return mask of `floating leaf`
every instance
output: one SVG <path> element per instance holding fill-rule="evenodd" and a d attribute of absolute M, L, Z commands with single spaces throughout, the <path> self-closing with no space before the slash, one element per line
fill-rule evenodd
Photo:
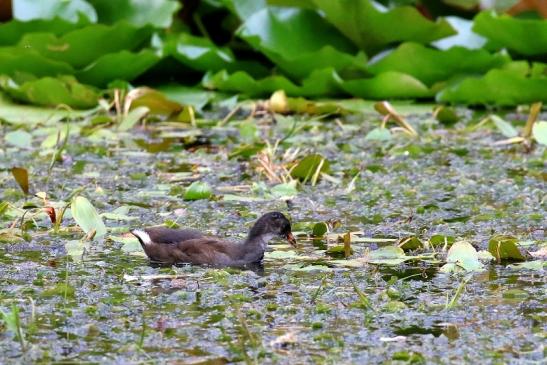
<path fill-rule="evenodd" d="M 315 237 L 322 237 L 326 234 L 328 233 L 329 229 L 327 223 L 323 222 L 319 222 L 313 225 L 312 234 Z"/>
<path fill-rule="evenodd" d="M 85 242 L 80 240 L 70 240 L 65 243 L 65 249 L 67 253 L 67 255 L 71 257 L 73 262 L 81 262 L 83 258 L 83 255 L 86 250 L 89 250 L 89 242 Z"/>
<path fill-rule="evenodd" d="M 441 267 L 440 271 L 449 273 L 462 270 L 467 271 L 479 271 L 483 269 L 483 264 L 479 260 L 477 251 L 471 244 L 465 241 L 458 241 L 452 245 L 447 254 L 446 264 Z"/>
<path fill-rule="evenodd" d="M 19 167 L 14 167 L 10 170 L 15 179 L 18 184 L 25 194 L 29 194 L 29 180 L 28 173 L 27 169 Z"/>
<path fill-rule="evenodd" d="M 318 171 L 324 173 L 330 173 L 330 163 L 322 155 L 318 154 L 313 154 L 307 156 L 300 161 L 291 171 L 291 176 L 296 179 L 299 179 L 303 181 L 306 181 L 312 178 Z"/>
<path fill-rule="evenodd" d="M 26 149 L 30 149 L 32 146 L 32 135 L 24 130 L 19 129 L 19 130 L 12 131 L 7 133 L 4 138 L 7 143 L 13 146 Z"/>
<path fill-rule="evenodd" d="M 130 91 L 126 97 L 126 107 L 131 106 L 131 108 L 136 108 L 142 106 L 146 107 L 150 110 L 150 114 L 156 115 L 160 115 L 168 117 L 181 111 L 183 107 L 178 103 L 168 99 L 159 91 L 146 87 L 140 87 Z"/>
<path fill-rule="evenodd" d="M 212 190 L 208 183 L 204 182 L 195 181 L 187 188 L 183 198 L 186 200 L 194 200 L 207 199 L 212 196 Z"/>
<path fill-rule="evenodd" d="M 455 237 L 442 235 L 438 234 L 440 235 L 432 235 L 429 241 L 430 245 L 434 247 L 438 246 L 442 246 L 447 245 L 445 246 L 450 247 L 455 241 Z"/>
<path fill-rule="evenodd" d="M 507 268 L 508 268 L 516 270 L 544 270 L 547 266 L 547 261 L 543 260 L 533 260 L 535 261 L 530 261 L 519 263 L 508 265 Z"/>
<path fill-rule="evenodd" d="M 395 266 L 407 261 L 410 257 L 406 256 L 404 252 L 400 247 L 392 246 L 385 246 L 373 251 L 369 252 L 369 258 L 368 262 L 374 264 L 382 265 Z"/>
<path fill-rule="evenodd" d="M 95 230 L 95 237 L 100 237 L 106 235 L 106 228 L 101 218 L 94 207 L 89 201 L 89 200 L 82 196 L 78 196 L 72 199 L 71 206 L 71 212 L 73 217 L 76 222 L 82 229 L 87 235 L 91 230 Z"/>
<path fill-rule="evenodd" d="M 392 136 L 390 131 L 386 128 L 384 128 L 378 127 L 380 128 L 375 128 L 368 132 L 366 136 L 365 135 L 365 140 L 372 141 L 387 141 L 391 140 Z"/>
<path fill-rule="evenodd" d="M 421 240 L 414 236 L 410 236 L 412 237 L 407 237 L 400 240 L 397 245 L 405 251 L 411 250 L 415 250 L 421 248 L 423 248 L 423 244 Z"/>
<path fill-rule="evenodd" d="M 534 123 L 532 135 L 538 143 L 545 145 L 547 145 L 547 121 L 539 121 L 535 123 Z"/>
<path fill-rule="evenodd" d="M 368 53 L 375 53 L 385 46 L 396 42 L 407 41 L 413 41 L 427 44 L 433 41 L 456 33 L 445 19 L 441 19 L 435 23 L 426 18 L 413 6 L 400 6 L 388 9 L 373 0 L 312 0 L 325 15 L 326 19 L 334 25 L 344 34 L 356 44 Z"/>
<path fill-rule="evenodd" d="M 455 108 L 450 107 L 446 106 L 440 106 L 434 109 L 434 117 L 441 123 L 445 125 L 452 125 L 459 121 L 461 118 L 458 114 Z"/>
<path fill-rule="evenodd" d="M 499 235 L 493 237 L 489 240 L 488 251 L 499 261 L 503 260 L 526 261 L 527 255 L 518 245 L 518 239 L 511 236 Z"/>
<path fill-rule="evenodd" d="M 298 193 L 298 191 L 296 188 L 296 180 L 294 180 L 287 183 L 284 183 L 273 186 L 270 190 L 270 192 L 275 198 L 285 200 L 291 199 L 295 197 Z"/>
<path fill-rule="evenodd" d="M 149 113 L 150 109 L 145 106 L 140 106 L 131 110 L 127 115 L 123 117 L 122 121 L 118 127 L 118 131 L 126 131 L 132 128 L 143 118 Z"/>
<path fill-rule="evenodd" d="M 518 136 L 518 132 L 512 125 L 496 115 L 491 115 L 489 118 L 504 136 L 509 138 Z"/>

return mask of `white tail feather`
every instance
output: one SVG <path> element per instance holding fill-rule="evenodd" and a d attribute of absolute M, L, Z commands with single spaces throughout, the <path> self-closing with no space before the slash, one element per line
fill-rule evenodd
<path fill-rule="evenodd" d="M 135 229 L 137 230 L 132 230 L 131 233 L 137 237 L 143 244 L 148 245 L 152 243 L 151 239 L 148 233 L 144 232 L 146 231 Z"/>

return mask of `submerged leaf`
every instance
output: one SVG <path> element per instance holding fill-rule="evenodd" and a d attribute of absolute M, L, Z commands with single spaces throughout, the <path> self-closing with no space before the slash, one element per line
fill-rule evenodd
<path fill-rule="evenodd" d="M 89 200 L 82 196 L 78 196 L 72 199 L 71 206 L 71 212 L 73 217 L 77 224 L 81 227 L 83 231 L 87 234 L 93 230 L 95 230 L 95 237 L 100 237 L 106 235 L 106 228 L 102 219 L 99 215 L 94 207 L 89 201 Z"/>

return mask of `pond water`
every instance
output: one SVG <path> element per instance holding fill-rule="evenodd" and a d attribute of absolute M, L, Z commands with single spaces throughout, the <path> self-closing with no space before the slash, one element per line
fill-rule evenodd
<path fill-rule="evenodd" d="M 530 152 L 518 145 L 494 146 L 504 137 L 489 127 L 470 129 L 481 117 L 463 109 L 464 119 L 449 128 L 435 121 L 429 113 L 407 115 L 420 137 L 414 140 L 397 131 L 388 142 L 365 140 L 367 133 L 381 122 L 374 114 L 360 113 L 336 119 L 284 116 L 264 117 L 250 127 L 243 113 L 222 127 L 191 128 L 171 123 L 159 123 L 125 132 L 89 126 L 89 120 L 71 122 L 67 145 L 49 169 L 56 148 L 42 142 L 58 127 L 45 125 L 26 127 L 32 138 L 30 149 L 2 142 L 0 156 L 1 199 L 11 205 L 0 217 L 0 309 L 8 314 L 14 304 L 19 310 L 22 339 L 6 326 L 0 327 L 0 363 L 125 363 L 221 364 L 230 362 L 292 364 L 387 363 L 391 364 L 428 363 L 532 363 L 545 361 L 547 287 L 544 270 L 515 269 L 505 263 L 487 263 L 483 271 L 450 275 L 438 271 L 443 262 L 442 246 L 407 254 L 437 254 L 434 260 L 415 260 L 392 266 L 363 263 L 357 267 L 346 267 L 344 255 L 326 255 L 328 249 L 341 244 L 328 237 L 311 238 L 313 223 L 336 222 L 333 233 L 360 232 L 358 236 L 372 239 L 352 242 L 353 260 L 390 243 L 381 239 L 415 236 L 426 242 L 435 234 L 466 241 L 483 251 L 494 234 L 514 235 L 531 252 L 545 247 L 545 148 L 536 146 Z M 262 266 L 246 268 L 166 267 L 150 265 L 128 228 L 167 223 L 196 228 L 236 240 L 245 236 L 254 219 L 270 210 L 280 210 L 290 216 L 299 244 L 297 250 L 278 240 L 272 243 Z M 84 236 L 67 210 L 59 231 L 55 232 L 47 215 L 39 212 L 44 199 L 23 195 L 9 170 L 16 165 L 29 169 L 31 193 L 44 192 L 58 214 L 78 187 L 100 213 L 114 213 L 103 217 L 109 231 L 106 237 L 87 243 L 83 253 L 67 252 L 68 242 L 77 242 Z M 311 153 L 319 153 L 330 162 L 330 172 L 315 184 L 301 184 L 288 202 L 272 192 L 273 179 L 285 177 L 282 167 Z M 268 180 L 258 159 L 229 158 L 235 151 L 280 139 L 284 142 L 261 157 L 270 159 L 277 172 Z M 193 181 L 208 182 L 215 195 L 209 200 L 183 201 L 184 189 Z M 20 209 L 26 203 L 31 208 L 24 218 Z M 12 131 L 17 127 L 9 124 L 4 131 Z"/>

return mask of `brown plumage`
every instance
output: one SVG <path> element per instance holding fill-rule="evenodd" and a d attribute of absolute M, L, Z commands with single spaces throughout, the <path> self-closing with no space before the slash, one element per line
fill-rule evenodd
<path fill-rule="evenodd" d="M 241 243 L 230 242 L 217 237 L 207 236 L 196 230 L 188 229 L 180 230 L 170 229 L 162 227 L 148 228 L 142 230 L 136 229 L 130 232 L 138 238 L 146 254 L 152 261 L 169 264 L 181 263 L 202 264 L 217 266 L 235 266 L 261 262 L 269 240 L 276 236 L 283 237 L 295 246 L 296 242 L 291 232 L 291 224 L 281 212 L 270 212 L 258 219 L 251 229 L 246 239 Z"/>

